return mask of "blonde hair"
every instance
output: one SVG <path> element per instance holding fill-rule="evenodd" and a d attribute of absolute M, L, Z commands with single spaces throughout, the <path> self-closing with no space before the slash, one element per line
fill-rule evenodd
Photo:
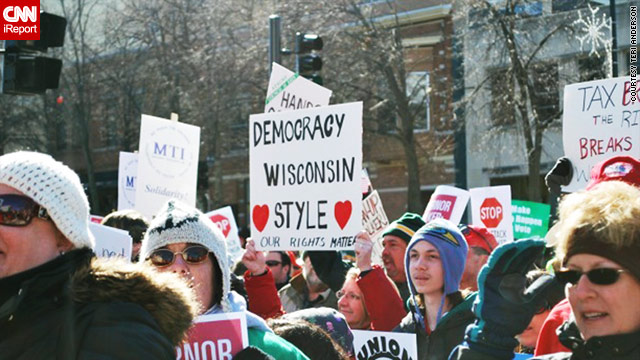
<path fill-rule="evenodd" d="M 608 181 L 599 184 L 589 191 L 581 191 L 566 196 L 559 206 L 560 229 L 557 234 L 558 241 L 556 248 L 557 257 L 564 263 L 568 250 L 583 241 L 596 241 L 618 251 L 625 248 L 637 246 L 638 236 L 640 236 L 640 189 L 620 181 Z"/>

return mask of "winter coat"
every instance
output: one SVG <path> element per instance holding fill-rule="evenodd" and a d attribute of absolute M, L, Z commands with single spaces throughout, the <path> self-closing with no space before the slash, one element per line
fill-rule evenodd
<path fill-rule="evenodd" d="M 333 290 L 329 289 L 319 295 L 319 298 L 312 302 L 308 298 L 308 291 L 305 280 L 301 273 L 300 275 L 293 277 L 287 285 L 280 289 L 279 294 L 283 309 L 287 312 L 293 312 L 299 310 L 308 308 L 327 307 L 337 309 L 337 298 L 336 294 Z"/>
<path fill-rule="evenodd" d="M 636 360 L 640 359 L 640 330 L 629 334 L 614 335 L 598 337 L 593 337 L 586 341 L 581 338 L 580 334 L 575 322 L 571 321 L 564 324 L 560 329 L 559 337 L 561 343 L 571 349 L 573 352 L 561 352 L 533 357 L 528 360 Z M 494 356 L 489 356 L 470 349 L 461 345 L 456 348 L 449 358 L 449 360 L 502 360 Z"/>
<path fill-rule="evenodd" d="M 396 327 L 407 314 L 402 300 L 391 281 L 384 272 L 383 268 L 378 265 L 374 265 L 372 270 L 360 274 L 356 281 L 359 288 L 362 291 L 366 308 L 371 320 L 371 330 L 384 331 L 389 331 Z"/>
<path fill-rule="evenodd" d="M 40 266 L 12 276 L 0 279 L 0 359 L 175 359 L 174 346 L 180 342 L 197 312 L 197 306 L 190 290 L 172 274 L 159 274 L 147 267 L 108 259 L 95 259 L 91 250 L 85 248 L 72 251 Z"/>
<path fill-rule="evenodd" d="M 245 286 L 248 296 L 248 302 L 249 310 L 265 319 L 274 318 L 278 317 L 284 314 L 285 312 L 282 306 L 271 270 L 267 266 L 267 271 L 264 275 L 254 276 L 247 270 L 244 275 Z"/>
<path fill-rule="evenodd" d="M 243 297 L 232 291 L 227 294 L 227 303 L 229 304 L 231 312 L 244 312 L 246 317 L 248 332 L 249 345 L 257 348 L 276 359 L 308 360 L 307 356 L 295 346 L 286 340 L 274 334 L 272 330 L 267 325 L 263 319 L 249 311 L 246 310 L 246 303 Z M 205 314 L 219 314 L 224 312 L 221 305 L 217 304 L 207 311 Z"/>
<path fill-rule="evenodd" d="M 447 358 L 453 349 L 463 341 L 466 327 L 475 321 L 475 316 L 470 309 L 477 294 L 473 293 L 443 316 L 431 334 L 427 334 L 426 329 L 418 325 L 412 312 L 408 313 L 397 327 L 392 331 L 397 332 L 415 333 L 417 335 L 418 355 L 418 359 L 423 360 L 442 360 Z"/>

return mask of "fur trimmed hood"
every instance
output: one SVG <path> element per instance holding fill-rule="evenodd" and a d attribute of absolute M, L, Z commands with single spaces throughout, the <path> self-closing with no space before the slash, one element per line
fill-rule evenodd
<path fill-rule="evenodd" d="M 170 273 L 160 273 L 150 266 L 142 263 L 133 264 L 117 259 L 105 259 L 93 258 L 89 266 L 81 266 L 72 276 L 70 289 L 73 300 L 79 303 L 108 302 L 118 301 L 135 303 L 147 310 L 156 321 L 163 334 L 175 345 L 182 341 L 198 312 L 198 305 L 194 293 L 177 275 Z"/>

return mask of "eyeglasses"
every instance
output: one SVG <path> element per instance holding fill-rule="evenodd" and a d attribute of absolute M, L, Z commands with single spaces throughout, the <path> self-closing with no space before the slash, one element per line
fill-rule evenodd
<path fill-rule="evenodd" d="M 277 266 L 281 264 L 282 263 L 276 260 L 267 260 L 266 263 L 267 266 L 272 267 Z"/>
<path fill-rule="evenodd" d="M 575 285 L 580 279 L 582 275 L 586 275 L 591 283 L 598 285 L 610 285 L 615 283 L 619 278 L 621 273 L 626 272 L 626 270 L 609 268 L 596 268 L 598 269 L 593 269 L 585 273 L 577 270 L 569 270 L 567 269 L 561 270 L 555 273 L 556 278 L 563 283 L 569 283 Z"/>
<path fill-rule="evenodd" d="M 150 260 L 153 265 L 157 267 L 164 267 L 172 265 L 176 259 L 176 255 L 181 255 L 187 264 L 199 264 L 206 261 L 210 251 L 206 248 L 202 246 L 189 246 L 181 252 L 175 252 L 175 253 L 168 249 L 160 249 L 153 251 L 147 259 Z"/>
<path fill-rule="evenodd" d="M 352 292 L 346 292 L 342 290 L 339 290 L 336 294 L 338 299 L 339 299 L 345 296 L 350 300 L 355 300 L 360 301 L 362 297 Z"/>
<path fill-rule="evenodd" d="M 46 209 L 27 196 L 15 194 L 4 194 L 0 196 L 0 224 L 10 226 L 27 226 L 33 218 L 36 217 L 47 220 L 51 220 L 47 213 Z"/>

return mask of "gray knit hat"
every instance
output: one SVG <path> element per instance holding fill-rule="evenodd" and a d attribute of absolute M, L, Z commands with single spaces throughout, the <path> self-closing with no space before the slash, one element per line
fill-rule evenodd
<path fill-rule="evenodd" d="M 47 210 L 48 214 L 62 234 L 77 248 L 88 247 L 92 249 L 95 243 L 93 236 L 89 230 L 89 204 L 81 183 L 77 174 L 67 166 L 48 155 L 36 152 L 20 151 L 0 156 L 0 183 L 14 188 L 29 197 Z"/>
<path fill-rule="evenodd" d="M 228 295 L 230 291 L 230 268 L 228 264 L 227 250 L 225 237 L 219 228 L 199 210 L 176 200 L 169 200 L 160 210 L 156 216 L 150 223 L 143 239 L 140 251 L 140 261 L 145 261 L 153 251 L 164 246 L 177 243 L 193 243 L 201 245 L 210 250 L 216 258 L 222 275 L 222 287 L 223 291 L 221 305 L 225 312 L 230 311 L 230 305 L 228 301 Z"/>

